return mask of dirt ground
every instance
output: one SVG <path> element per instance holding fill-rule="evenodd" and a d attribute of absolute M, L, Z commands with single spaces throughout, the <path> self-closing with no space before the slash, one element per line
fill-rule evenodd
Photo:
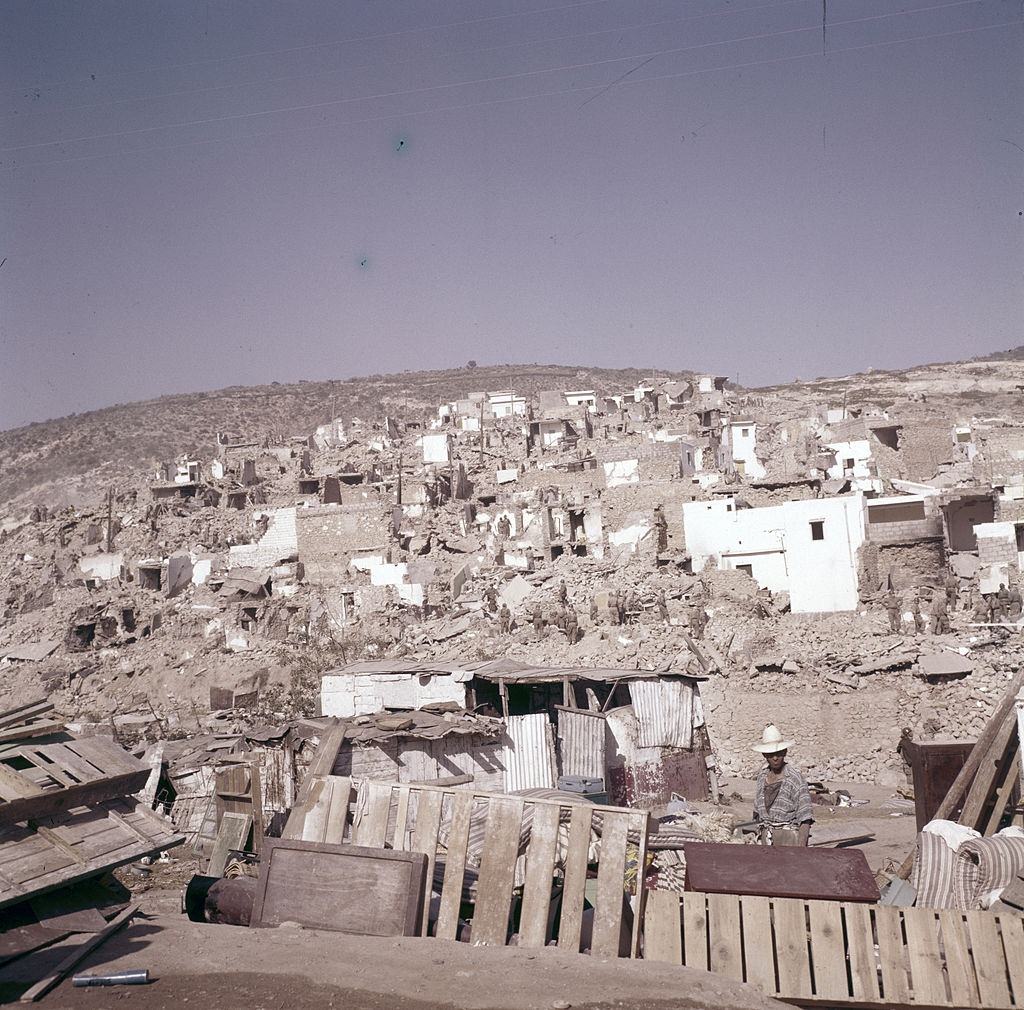
<path fill-rule="evenodd" d="M 168 1010 L 195 1006 L 210 1010 L 391 1010 L 493 1010 L 566 1007 L 635 1010 L 734 1008 L 752 1010 L 782 1006 L 748 987 L 708 973 L 653 963 L 603 960 L 546 949 L 490 948 L 430 939 L 380 939 L 285 927 L 263 930 L 193 923 L 174 910 L 177 893 L 150 891 L 143 904 L 146 912 L 89 957 L 77 971 L 148 969 L 153 980 L 149 986 L 75 990 L 67 980 L 41 1001 L 42 1008 Z M 64 957 L 70 940 L 0 968 L 0 1001 L 11 1001 Z"/>

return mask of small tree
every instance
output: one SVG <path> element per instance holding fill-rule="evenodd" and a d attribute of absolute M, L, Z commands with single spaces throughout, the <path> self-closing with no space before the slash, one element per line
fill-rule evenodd
<path fill-rule="evenodd" d="M 475 359 L 470 359 L 467 363 L 466 368 L 473 369 L 477 367 L 477 363 Z"/>

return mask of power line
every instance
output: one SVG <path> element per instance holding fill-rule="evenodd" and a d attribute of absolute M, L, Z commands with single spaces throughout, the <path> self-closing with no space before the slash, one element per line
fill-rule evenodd
<path fill-rule="evenodd" d="M 567 88 L 525 95 L 441 107 L 413 112 L 395 113 L 344 121 L 334 124 L 320 124 L 258 134 L 243 139 L 258 140 L 302 133 L 324 129 L 360 125 L 503 105 L 543 98 L 580 94 L 605 88 L 605 84 Z M 807 59 L 822 58 L 822 52 L 818 49 L 807 53 L 674 73 L 623 81 L 623 87 L 761 66 L 778 65 Z M 1024 25 L 1024 18 L 1012 21 L 872 43 L 830 50 L 827 55 L 832 56 L 872 49 L 946 38 L 1002 28 Z M 230 142 L 239 138 L 220 137 L 201 141 L 188 141 L 183 143 L 31 163 L 30 167 L 68 164 L 133 154 L 146 154 Z M 18 166 L 8 166 L 9 170 Z"/>
<path fill-rule="evenodd" d="M 518 73 L 397 91 L 323 101 L 316 103 L 214 117 L 79 137 L 0 148 L 1 154 L 96 140 L 113 139 L 167 130 L 245 120 L 283 113 L 304 112 L 360 102 L 423 94 L 455 88 L 518 80 L 549 74 L 633 61 L 650 59 L 708 48 L 798 34 L 818 30 L 819 25 L 815 25 L 650 52 Z M 833 23 L 833 27 L 883 20 L 907 15 L 980 3 L 983 0 L 952 0 L 947 3 L 880 15 L 875 15 Z"/>
<path fill-rule="evenodd" d="M 730 16 L 815 2 L 815 0 L 782 0 L 782 3 L 767 3 L 745 8 L 661 20 L 534 40 L 506 43 L 499 45 L 431 54 L 393 62 L 390 66 L 403 66 L 438 58 L 448 59 L 510 49 L 550 44 L 669 25 L 717 17 Z M 28 116 L 57 114 L 167 98 L 209 93 L 259 85 L 316 79 L 337 74 L 379 68 L 380 60 L 372 63 L 309 74 L 288 75 L 206 87 L 179 90 L 151 95 L 111 100 L 53 109 L 30 110 L 16 115 L 18 120 L 23 121 Z M 965 0 L 965 2 L 982 2 L 982 0 Z"/>
<path fill-rule="evenodd" d="M 110 75 L 109 79 L 139 75 L 145 73 L 182 69 L 274 55 L 281 55 L 355 43 L 399 37 L 404 35 L 462 27 L 480 23 L 506 20 L 593 6 L 613 2 L 617 0 L 579 0 L 577 2 L 550 7 L 499 15 L 494 15 L 441 24 L 322 42 L 271 50 L 256 51 L 233 56 L 212 58 L 162 66 L 155 66 L 133 71 L 125 71 Z M 30 85 L 10 86 L 7 90 L 21 90 L 27 88 L 50 88 L 82 83 L 91 83 L 92 78 L 81 78 L 71 80 Z"/>

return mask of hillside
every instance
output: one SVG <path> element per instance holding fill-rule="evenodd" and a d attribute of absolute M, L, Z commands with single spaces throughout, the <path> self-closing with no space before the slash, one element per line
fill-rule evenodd
<path fill-rule="evenodd" d="M 254 437 L 303 433 L 335 416 L 376 421 L 390 412 L 409 418 L 432 416 L 438 404 L 477 390 L 514 389 L 531 395 L 545 389 L 593 388 L 600 393 L 618 392 L 653 374 L 684 379 L 692 372 L 667 372 L 654 368 L 605 369 L 582 366 L 531 363 L 472 367 L 247 387 L 174 395 L 114 406 L 0 432 L 0 503 L 22 510 L 34 495 L 46 497 L 52 504 L 89 502 L 104 494 L 108 486 L 137 479 L 138 474 L 186 452 L 210 456 L 218 431 Z M 929 364 L 901 371 L 870 371 L 839 377 L 825 377 L 749 390 L 799 401 L 847 402 L 851 408 L 867 402 L 885 408 L 925 397 L 969 418 L 983 405 L 987 415 L 1019 408 L 1019 385 L 1024 383 L 1024 346 L 964 362 Z"/>

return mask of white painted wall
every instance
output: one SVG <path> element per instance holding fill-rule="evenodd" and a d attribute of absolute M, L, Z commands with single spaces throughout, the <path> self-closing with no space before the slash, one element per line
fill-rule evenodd
<path fill-rule="evenodd" d="M 295 556 L 298 550 L 296 524 L 296 508 L 290 507 L 267 512 L 269 519 L 268 527 L 262 538 L 254 544 L 230 546 L 228 554 L 228 568 L 243 567 L 270 567 L 285 559 Z M 259 519 L 264 513 L 254 513 L 254 521 Z"/>
<path fill-rule="evenodd" d="M 606 482 L 606 486 L 610 488 L 628 484 L 634 484 L 639 483 L 639 460 L 628 460 L 608 462 L 603 464 Z"/>
<path fill-rule="evenodd" d="M 109 581 L 120 577 L 123 561 L 123 553 L 99 553 L 91 555 L 83 556 L 78 563 L 79 569 L 85 578 L 95 579 L 102 581 Z"/>
<path fill-rule="evenodd" d="M 344 717 L 381 712 L 386 709 L 417 709 L 436 702 L 453 702 L 464 708 L 466 702 L 465 685 L 448 674 L 422 675 L 396 673 L 392 674 L 341 674 L 323 676 L 321 687 L 321 711 L 324 716 Z"/>
<path fill-rule="evenodd" d="M 855 440 L 842 442 L 826 443 L 826 448 L 835 452 L 836 456 L 836 462 L 834 466 L 828 468 L 827 473 L 830 478 L 839 479 L 845 476 L 851 476 L 857 478 L 869 478 L 871 475 L 868 464 L 871 459 L 871 448 L 868 440 Z M 850 459 L 855 461 L 851 471 L 845 464 Z"/>
<path fill-rule="evenodd" d="M 790 593 L 792 612 L 827 612 L 856 609 L 858 602 L 856 552 L 864 541 L 864 499 L 860 494 L 835 498 L 788 502 L 778 506 L 736 510 L 732 500 L 683 503 L 682 510 L 687 549 L 692 558 L 694 571 L 701 571 L 711 556 L 718 557 L 720 569 L 734 569 L 741 565 L 750 565 L 753 577 L 762 587 Z M 812 540 L 811 522 L 823 521 L 824 540 Z"/>
<path fill-rule="evenodd" d="M 765 468 L 756 457 L 756 424 L 752 422 L 737 422 L 730 424 L 731 434 L 730 439 L 733 464 L 742 463 L 745 476 L 755 479 L 759 479 L 765 476 L 766 472 Z"/>
<path fill-rule="evenodd" d="M 435 433 L 431 434 L 425 434 L 420 437 L 422 447 L 424 463 L 439 464 L 447 464 L 451 459 L 451 436 L 447 433 Z"/>

